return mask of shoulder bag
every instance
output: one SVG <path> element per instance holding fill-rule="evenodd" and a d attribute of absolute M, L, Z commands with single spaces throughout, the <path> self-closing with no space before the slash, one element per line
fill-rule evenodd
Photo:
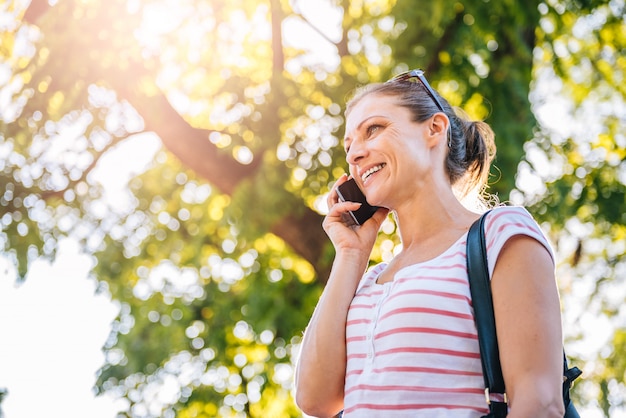
<path fill-rule="evenodd" d="M 484 228 L 484 224 L 487 212 L 480 217 L 470 228 L 467 239 L 467 266 L 475 320 L 477 329 L 485 387 L 486 400 L 489 405 L 489 414 L 481 418 L 495 418 L 506 417 L 508 410 L 504 380 L 502 374 L 498 346 L 488 268 Z M 573 381 L 583 373 L 576 367 L 569 368 L 566 357 L 564 352 L 563 363 L 563 399 L 566 412 L 563 418 L 580 418 L 570 397 L 570 389 Z M 504 402 L 490 401 L 489 393 L 504 394 Z"/>

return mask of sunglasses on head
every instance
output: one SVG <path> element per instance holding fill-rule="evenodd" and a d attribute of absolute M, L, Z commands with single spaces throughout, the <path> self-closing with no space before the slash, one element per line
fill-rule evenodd
<path fill-rule="evenodd" d="M 415 69 L 413 70 L 407 71 L 399 74 L 387 81 L 388 82 L 413 82 L 417 81 L 421 83 L 425 90 L 435 103 L 441 112 L 446 113 L 442 104 L 437 97 L 434 91 L 428 82 L 424 75 L 423 70 L 419 69 Z"/>

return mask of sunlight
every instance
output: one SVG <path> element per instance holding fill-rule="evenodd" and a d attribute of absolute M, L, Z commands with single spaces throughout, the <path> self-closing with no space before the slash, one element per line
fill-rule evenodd
<path fill-rule="evenodd" d="M 154 162 L 155 155 L 161 148 L 161 140 L 152 133 L 147 132 L 132 136 L 101 157 L 96 168 L 91 172 L 91 179 L 104 187 L 104 199 L 110 209 L 119 210 L 127 210 L 132 201 L 132 196 L 127 186 L 130 179 L 143 171 Z"/>
<path fill-rule="evenodd" d="M 190 11 L 189 7 L 185 8 L 176 0 L 171 0 L 155 3 L 144 3 L 139 0 L 132 0 L 128 2 L 127 9 L 131 14 L 142 12 L 142 19 L 141 26 L 135 32 L 135 37 L 146 49 L 152 53 L 157 53 L 161 50 L 160 37 L 169 33 L 179 26 L 182 20 Z"/>
<path fill-rule="evenodd" d="M 343 15 L 341 8 L 331 6 L 331 2 L 327 0 L 315 1 L 317 2 L 299 1 L 293 1 L 294 11 L 300 15 L 288 17 L 283 21 L 283 29 L 285 34 L 283 42 L 288 47 L 295 48 L 305 51 L 305 53 L 286 62 L 286 70 L 295 75 L 300 74 L 304 68 L 309 67 L 315 68 L 320 67 L 329 72 L 336 70 L 340 64 L 340 60 L 336 47 L 333 43 L 339 41 L 342 35 L 341 28 L 341 22 Z"/>

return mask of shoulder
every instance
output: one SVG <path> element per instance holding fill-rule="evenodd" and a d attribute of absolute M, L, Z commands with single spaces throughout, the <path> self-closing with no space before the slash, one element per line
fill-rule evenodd
<path fill-rule="evenodd" d="M 497 258 L 507 241 L 513 237 L 520 235 L 527 236 L 535 240 L 541 245 L 547 249 L 553 261 L 554 257 L 553 251 L 548 239 L 541 228 L 530 213 L 524 207 L 516 206 L 501 206 L 493 209 L 486 215 L 485 224 L 485 232 L 489 266 L 492 273 Z"/>
<path fill-rule="evenodd" d="M 488 234 L 494 234 L 524 233 L 526 232 L 544 235 L 541 229 L 533 217 L 524 207 L 518 206 L 499 206 L 490 211 L 486 216 L 485 223 L 485 229 Z"/>

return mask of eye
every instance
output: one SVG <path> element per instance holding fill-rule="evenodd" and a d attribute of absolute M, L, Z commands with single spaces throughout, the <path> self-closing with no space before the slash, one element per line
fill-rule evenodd
<path fill-rule="evenodd" d="M 376 124 L 371 124 L 373 125 L 369 125 L 366 130 L 367 136 L 368 137 L 370 137 L 377 133 L 379 130 L 383 128 L 382 125 Z"/>

